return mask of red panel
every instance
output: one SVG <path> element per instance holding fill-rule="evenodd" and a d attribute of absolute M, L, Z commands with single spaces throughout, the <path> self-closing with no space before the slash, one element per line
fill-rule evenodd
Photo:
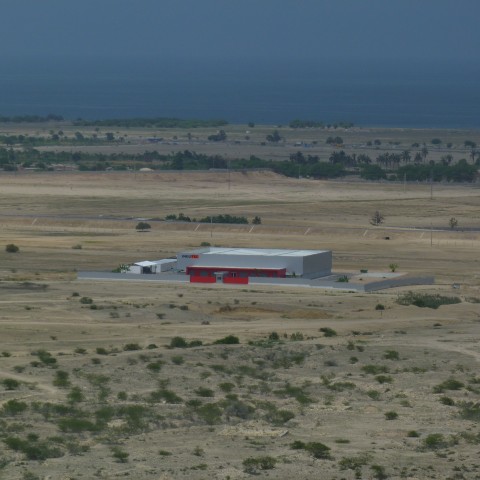
<path fill-rule="evenodd" d="M 250 277 L 261 277 L 286 278 L 286 268 L 280 268 L 276 269 L 272 268 L 258 268 L 226 267 L 214 267 L 190 266 L 186 268 L 186 273 L 197 276 L 202 275 L 212 275 L 216 272 L 229 272 L 229 278 L 232 274 L 243 275 Z"/>
<path fill-rule="evenodd" d="M 223 283 L 228 284 L 248 284 L 249 282 L 249 278 L 247 277 L 231 277 L 225 276 L 223 279 Z"/>
<path fill-rule="evenodd" d="M 190 278 L 190 283 L 216 283 L 216 278 L 213 276 L 207 276 L 191 275 Z"/>

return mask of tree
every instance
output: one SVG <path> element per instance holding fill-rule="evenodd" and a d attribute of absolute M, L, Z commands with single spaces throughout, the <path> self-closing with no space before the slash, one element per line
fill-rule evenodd
<path fill-rule="evenodd" d="M 107 142 L 108 141 L 113 141 L 114 139 L 114 134 L 111 132 L 106 132 L 105 134 Z"/>
<path fill-rule="evenodd" d="M 217 141 L 215 142 L 225 141 L 227 137 L 226 132 L 223 130 L 219 130 L 216 134 L 208 136 L 208 140 L 211 141 Z"/>
<path fill-rule="evenodd" d="M 383 223 L 384 221 L 384 216 L 377 210 L 372 216 L 370 220 L 370 223 L 375 226 L 377 226 Z"/>
<path fill-rule="evenodd" d="M 425 161 L 429 153 L 428 148 L 425 146 L 424 146 L 421 151 L 422 158 L 425 163 Z"/>
<path fill-rule="evenodd" d="M 251 223 L 254 225 L 260 225 L 261 223 L 261 217 L 257 216 L 255 216 L 252 221 Z"/>
<path fill-rule="evenodd" d="M 404 163 L 405 164 L 409 163 L 411 159 L 410 151 L 408 150 L 404 150 L 401 155 L 401 157 Z"/>
<path fill-rule="evenodd" d="M 146 231 L 150 229 L 151 229 L 151 225 L 148 223 L 142 221 L 138 223 L 135 228 L 136 228 L 137 231 L 142 231 L 140 232 Z"/>
<path fill-rule="evenodd" d="M 450 229 L 454 230 L 458 225 L 458 221 L 455 217 L 451 217 L 453 218 L 450 218 L 449 223 Z"/>
<path fill-rule="evenodd" d="M 398 264 L 394 263 L 390 263 L 389 266 L 389 267 L 392 272 L 395 272 L 398 268 Z"/>
<path fill-rule="evenodd" d="M 269 142 L 276 143 L 280 142 L 282 139 L 282 138 L 279 133 L 278 130 L 274 130 L 274 132 L 273 133 L 266 136 L 266 140 Z"/>
<path fill-rule="evenodd" d="M 6 247 L 6 252 L 11 253 L 17 253 L 19 251 L 19 247 L 14 244 L 7 244 Z"/>

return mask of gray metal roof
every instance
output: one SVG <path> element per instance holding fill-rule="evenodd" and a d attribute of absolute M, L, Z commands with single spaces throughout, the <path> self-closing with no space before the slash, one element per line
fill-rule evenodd
<path fill-rule="evenodd" d="M 201 253 L 205 255 L 213 254 L 218 255 L 244 255 L 273 256 L 296 257 L 303 257 L 316 254 L 328 252 L 328 250 L 300 250 L 278 249 L 263 249 L 241 248 L 231 248 L 211 247 L 207 249 L 199 249 L 188 253 Z"/>

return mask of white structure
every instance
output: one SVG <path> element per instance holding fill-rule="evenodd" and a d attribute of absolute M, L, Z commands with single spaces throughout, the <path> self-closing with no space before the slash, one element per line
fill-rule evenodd
<path fill-rule="evenodd" d="M 176 259 L 160 259 L 162 260 L 150 261 L 145 261 L 137 262 L 130 266 L 127 273 L 146 274 L 157 274 L 174 270 L 176 267 L 177 262 Z"/>

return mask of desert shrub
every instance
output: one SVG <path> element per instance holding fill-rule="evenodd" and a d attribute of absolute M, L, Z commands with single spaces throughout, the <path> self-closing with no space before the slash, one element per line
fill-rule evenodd
<path fill-rule="evenodd" d="M 223 344 L 227 345 L 234 344 L 238 344 L 240 343 L 239 338 L 233 335 L 229 335 L 225 337 L 217 340 L 212 343 L 217 344 Z"/>
<path fill-rule="evenodd" d="M 352 364 L 358 363 L 359 360 L 358 357 L 354 356 L 352 356 L 349 358 L 349 362 Z"/>
<path fill-rule="evenodd" d="M 11 253 L 17 253 L 19 251 L 19 247 L 17 245 L 13 244 L 7 244 L 5 250 L 6 252 Z"/>
<path fill-rule="evenodd" d="M 227 382 L 223 382 L 218 385 L 220 389 L 224 392 L 229 393 L 235 388 L 235 385 L 233 383 Z"/>
<path fill-rule="evenodd" d="M 323 327 L 318 330 L 323 333 L 325 337 L 332 337 L 337 336 L 337 332 L 333 329 L 328 327 Z"/>
<path fill-rule="evenodd" d="M 68 372 L 62 371 L 63 370 L 59 370 L 55 372 L 55 377 L 53 381 L 53 385 L 60 388 L 65 388 L 69 386 L 70 382 L 68 378 L 69 376 Z"/>
<path fill-rule="evenodd" d="M 301 387 L 296 387 L 291 385 L 287 382 L 283 389 L 281 389 L 274 391 L 275 394 L 284 397 L 292 397 L 296 399 L 300 404 L 305 405 L 315 402 Z"/>
<path fill-rule="evenodd" d="M 161 370 L 163 363 L 164 362 L 158 361 L 154 362 L 152 362 L 148 364 L 147 365 L 147 369 L 148 369 L 153 372 L 157 373 Z"/>
<path fill-rule="evenodd" d="M 303 333 L 299 332 L 295 332 L 290 335 L 290 340 L 293 341 L 302 341 L 304 340 L 304 336 Z"/>
<path fill-rule="evenodd" d="M 81 304 L 93 304 L 93 299 L 89 297 L 81 297 L 79 301 L 80 301 Z"/>
<path fill-rule="evenodd" d="M 170 404 L 180 404 L 184 400 L 172 391 L 165 388 L 161 388 L 157 390 L 150 393 L 149 400 L 152 402 L 157 402 L 164 401 Z"/>
<path fill-rule="evenodd" d="M 172 338 L 170 343 L 169 348 L 190 348 L 200 346 L 203 344 L 200 340 L 193 340 L 189 342 L 185 341 L 187 340 L 182 337 L 178 336 Z"/>
<path fill-rule="evenodd" d="M 400 360 L 399 352 L 394 350 L 387 350 L 384 355 L 384 358 L 390 360 Z"/>
<path fill-rule="evenodd" d="M 172 356 L 171 360 L 173 364 L 178 365 L 182 365 L 184 362 L 184 357 L 179 355 L 175 356 Z"/>
<path fill-rule="evenodd" d="M 261 457 L 250 457 L 246 459 L 242 462 L 243 466 L 245 472 L 251 474 L 256 474 L 260 470 L 269 470 L 274 469 L 277 461 L 275 458 L 268 456 L 263 456 Z"/>
<path fill-rule="evenodd" d="M 214 397 L 214 391 L 208 388 L 204 387 L 200 387 L 195 390 L 196 395 L 203 397 Z"/>
<path fill-rule="evenodd" d="M 87 353 L 87 350 L 84 348 L 79 347 L 74 350 L 74 353 L 81 354 L 82 354 L 82 355 Z"/>
<path fill-rule="evenodd" d="M 429 434 L 423 441 L 423 447 L 426 449 L 434 449 L 434 450 L 447 447 L 448 446 L 448 442 L 444 436 L 443 434 L 437 433 L 432 433 L 434 434 Z"/>
<path fill-rule="evenodd" d="M 376 381 L 381 384 L 387 383 L 391 383 L 393 382 L 393 378 L 391 376 L 387 375 L 378 375 L 374 377 Z"/>
<path fill-rule="evenodd" d="M 170 342 L 170 348 L 187 348 L 188 346 L 188 344 L 186 340 L 182 337 L 178 336 L 174 337 L 173 337 Z"/>
<path fill-rule="evenodd" d="M 283 425 L 296 416 L 293 412 L 286 410 L 278 409 L 271 403 L 272 407 L 268 409 L 266 414 L 264 418 L 266 421 L 275 426 L 281 426 Z"/>
<path fill-rule="evenodd" d="M 351 382 L 336 382 L 334 383 L 330 383 L 326 385 L 328 389 L 334 391 L 338 392 L 342 392 L 346 390 L 351 390 L 357 387 L 356 386 L 355 384 Z"/>
<path fill-rule="evenodd" d="M 385 310 L 385 306 L 382 304 L 378 303 L 375 307 L 375 310 L 378 311 L 383 311 Z"/>
<path fill-rule="evenodd" d="M 373 473 L 373 478 L 377 479 L 378 480 L 385 480 L 389 477 L 388 476 L 385 471 L 385 467 L 378 465 L 373 465 L 370 467 Z"/>
<path fill-rule="evenodd" d="M 420 435 L 417 431 L 413 430 L 407 433 L 407 436 L 410 438 L 416 438 L 420 437 Z"/>
<path fill-rule="evenodd" d="M 14 379 L 10 378 L 7 378 L 2 381 L 3 386 L 7 389 L 5 390 L 13 390 L 17 389 L 20 385 L 20 382 Z"/>
<path fill-rule="evenodd" d="M 112 448 L 112 455 L 116 460 L 117 462 L 121 463 L 125 463 L 128 461 L 129 453 L 128 453 L 117 446 L 116 446 Z"/>
<path fill-rule="evenodd" d="M 394 411 L 389 411 L 385 413 L 385 416 L 386 420 L 394 420 L 398 418 L 398 413 Z"/>
<path fill-rule="evenodd" d="M 456 304 L 461 303 L 461 299 L 458 297 L 451 297 L 443 296 L 439 294 L 430 294 L 418 292 L 414 292 L 410 291 L 402 295 L 397 298 L 397 302 L 398 304 L 407 306 L 412 305 L 423 308 L 429 308 L 436 309 L 443 305 Z"/>
<path fill-rule="evenodd" d="M 78 403 L 83 401 L 84 400 L 84 396 L 79 386 L 74 386 L 70 391 L 67 396 L 67 398 L 70 403 Z"/>
<path fill-rule="evenodd" d="M 349 277 L 347 275 L 343 275 L 339 277 L 336 280 L 336 282 L 347 283 L 349 282 Z"/>
<path fill-rule="evenodd" d="M 28 460 L 45 460 L 49 458 L 57 458 L 63 456 L 63 454 L 60 448 L 51 446 L 45 441 L 38 441 L 38 439 L 22 439 L 18 437 L 8 437 L 4 439 L 5 444 L 12 450 L 23 453 Z"/>
<path fill-rule="evenodd" d="M 361 370 L 365 373 L 373 375 L 376 375 L 385 373 L 389 373 L 389 369 L 387 366 L 381 365 L 374 365 L 370 364 L 361 367 Z"/>
<path fill-rule="evenodd" d="M 128 395 L 125 391 L 121 391 L 117 393 L 117 396 L 118 400 L 122 401 L 126 401 L 128 399 Z"/>
<path fill-rule="evenodd" d="M 454 406 L 455 404 L 454 400 L 452 398 L 445 396 L 444 396 L 439 399 L 442 404 L 448 406 Z"/>
<path fill-rule="evenodd" d="M 460 381 L 457 380 L 453 378 L 450 378 L 439 384 L 433 387 L 433 392 L 436 393 L 442 393 L 446 390 L 458 390 L 462 389 L 465 385 Z"/>
<path fill-rule="evenodd" d="M 236 395 L 227 395 L 226 399 L 218 404 L 224 409 L 224 413 L 227 417 L 237 417 L 246 420 L 251 418 L 255 411 L 254 407 L 238 399 Z"/>
<path fill-rule="evenodd" d="M 136 343 L 129 343 L 125 345 L 124 344 L 123 350 L 126 351 L 134 351 L 141 350 L 142 348 L 141 346 Z"/>
<path fill-rule="evenodd" d="M 460 409 L 459 413 L 460 417 L 466 420 L 476 421 L 480 421 L 480 402 L 475 403 L 473 402 L 459 402 L 457 405 Z"/>
<path fill-rule="evenodd" d="M 11 353 L 7 351 L 2 351 L 1 354 L 2 357 L 6 358 L 11 357 Z"/>
<path fill-rule="evenodd" d="M 96 349 L 96 353 L 99 355 L 108 355 L 109 353 L 109 351 L 103 347 L 97 347 Z"/>
<path fill-rule="evenodd" d="M 196 414 L 204 421 L 208 424 L 212 425 L 220 422 L 221 418 L 222 412 L 221 408 L 216 404 L 212 403 L 208 403 L 195 409 Z"/>
<path fill-rule="evenodd" d="M 304 449 L 309 453 L 315 458 L 320 459 L 327 459 L 331 458 L 330 453 L 330 448 L 327 446 L 319 442 L 309 442 L 305 445 Z"/>
<path fill-rule="evenodd" d="M 57 363 L 57 360 L 47 351 L 42 349 L 35 352 L 32 352 L 32 355 L 36 355 L 39 359 L 42 364 L 47 365 L 52 365 Z"/>
<path fill-rule="evenodd" d="M 57 424 L 59 428 L 62 432 L 77 433 L 88 431 L 93 432 L 97 431 L 100 429 L 98 425 L 85 418 L 79 417 L 67 417 L 59 419 Z"/>
<path fill-rule="evenodd" d="M 367 454 L 362 454 L 355 457 L 344 457 L 340 460 L 339 464 L 340 470 L 353 470 L 357 473 L 357 478 L 362 478 L 359 476 L 362 467 L 368 464 L 371 459 L 371 455 Z"/>
<path fill-rule="evenodd" d="M 27 410 L 28 406 L 25 402 L 22 402 L 15 399 L 11 399 L 4 403 L 2 409 L 4 414 L 9 415 L 16 415 L 24 412 Z"/>
<path fill-rule="evenodd" d="M 369 397 L 373 400 L 377 401 L 380 400 L 381 396 L 380 392 L 376 390 L 370 390 L 366 392 Z"/>

